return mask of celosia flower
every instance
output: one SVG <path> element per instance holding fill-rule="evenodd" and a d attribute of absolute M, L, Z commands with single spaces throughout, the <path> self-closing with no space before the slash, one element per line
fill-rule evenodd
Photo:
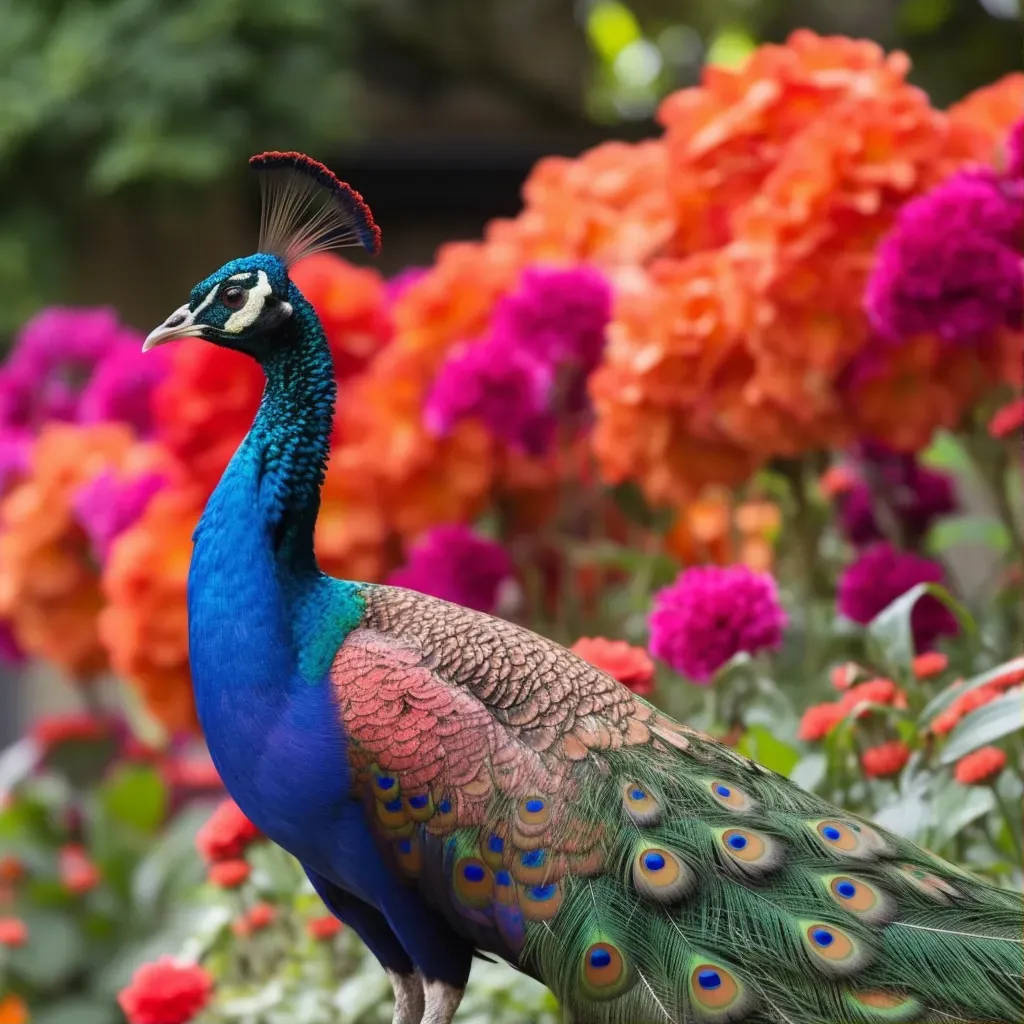
<path fill-rule="evenodd" d="M 406 565 L 391 573 L 387 581 L 391 585 L 410 589 L 488 613 L 496 611 L 502 585 L 514 576 L 514 566 L 508 554 L 502 546 L 475 533 L 466 526 L 437 526 L 410 548 Z"/>
<path fill-rule="evenodd" d="M 943 735 L 951 731 L 963 717 L 975 710 L 996 699 L 999 695 L 999 688 L 989 683 L 971 690 L 958 697 L 942 712 L 934 719 L 930 727 L 932 732 L 937 735 Z"/>
<path fill-rule="evenodd" d="M 845 713 L 838 702 L 826 702 L 808 707 L 802 715 L 797 735 L 799 739 L 806 741 L 814 741 L 821 740 L 833 730 L 845 717 Z"/>
<path fill-rule="evenodd" d="M 251 869 L 247 861 L 239 859 L 219 861 L 210 865 L 207 876 L 210 883 L 221 888 L 229 889 L 239 887 L 250 877 Z"/>
<path fill-rule="evenodd" d="M 167 479 L 163 473 L 151 472 L 129 479 L 121 479 L 110 470 L 100 474 L 77 490 L 73 497 L 73 507 L 76 518 L 86 532 L 97 560 L 101 563 L 106 562 L 112 543 L 142 515 L 154 494 L 166 485 Z"/>
<path fill-rule="evenodd" d="M 1008 179 L 1017 180 L 1024 178 L 1024 119 L 1018 121 L 1011 130 L 1006 142 L 1006 149 L 1005 172 Z"/>
<path fill-rule="evenodd" d="M 944 583 L 945 574 L 941 564 L 915 554 L 898 551 L 886 542 L 880 542 L 866 549 L 843 573 L 838 584 L 837 603 L 839 611 L 849 619 L 866 625 L 897 598 L 920 583 Z M 917 651 L 928 650 L 939 636 L 958 633 L 958 627 L 954 616 L 938 599 L 927 594 L 914 605 L 910 618 Z"/>
<path fill-rule="evenodd" d="M 739 652 L 754 654 L 763 650 L 774 650 L 781 646 L 783 629 L 787 620 L 780 603 L 774 578 L 767 574 L 754 572 L 743 566 L 727 567 L 693 567 L 682 572 L 674 583 L 656 593 L 649 619 L 651 653 L 694 681 L 706 683 L 717 670 Z"/>
<path fill-rule="evenodd" d="M 957 763 L 954 770 L 954 778 L 963 785 L 972 785 L 991 784 L 998 776 L 1007 763 L 1007 758 L 1004 751 L 994 746 L 985 746 L 961 758 Z"/>
<path fill-rule="evenodd" d="M 276 917 L 276 911 L 273 906 L 264 902 L 260 902 L 251 907 L 246 916 L 247 921 L 252 931 L 262 930 L 272 924 Z"/>
<path fill-rule="evenodd" d="M 876 678 L 858 684 L 845 691 L 838 704 L 844 715 L 856 710 L 859 705 L 876 704 L 890 705 L 904 710 L 907 706 L 906 694 L 891 679 Z M 860 718 L 867 714 L 868 708 L 859 710 L 856 717 Z"/>
<path fill-rule="evenodd" d="M 28 942 L 28 928 L 21 919 L 13 917 L 0 917 L 0 946 L 11 948 L 23 947 Z"/>
<path fill-rule="evenodd" d="M 42 717 L 32 724 L 30 733 L 45 755 L 61 744 L 77 742 L 93 743 L 110 738 L 113 732 L 111 721 L 86 712 L 81 713 L 55 714 Z"/>
<path fill-rule="evenodd" d="M 988 428 L 990 435 L 995 438 L 1005 438 L 1018 431 L 1024 426 L 1024 396 L 1013 400 L 996 411 L 989 423 Z"/>
<path fill-rule="evenodd" d="M 213 987 L 213 980 L 205 970 L 197 965 L 177 963 L 172 957 L 163 957 L 154 962 L 145 964 L 136 971 L 129 985 L 118 994 L 118 1001 L 130 1024 L 189 1024 L 208 1003 Z"/>
<path fill-rule="evenodd" d="M 310 918 L 306 923 L 306 929 L 310 937 L 318 941 L 327 941 L 339 934 L 342 928 L 342 923 L 336 918 L 330 915 Z"/>
<path fill-rule="evenodd" d="M 989 685 L 1001 689 L 1009 689 L 1024 681 L 1024 658 L 1018 658 L 1003 665 L 1003 671 L 995 678 L 990 681 Z"/>
<path fill-rule="evenodd" d="M 876 445 L 868 445 L 863 456 L 864 461 L 870 460 L 873 472 L 878 476 L 879 496 L 902 530 L 902 539 L 909 545 L 917 545 L 937 519 L 956 510 L 957 505 L 953 478 L 946 474 L 922 467 L 911 455 L 893 452 Z M 840 500 L 839 520 L 844 533 L 853 544 L 862 546 L 884 538 L 884 533 L 876 517 L 876 496 L 867 481 L 859 481 Z"/>
<path fill-rule="evenodd" d="M 260 838 L 261 834 L 231 799 L 222 801 L 196 834 L 196 847 L 205 860 L 212 863 L 227 860 L 236 860 L 242 857 L 249 845 Z"/>
<path fill-rule="evenodd" d="M 899 741 L 891 741 L 864 750 L 860 759 L 861 766 L 865 776 L 870 777 L 884 778 L 896 775 L 903 769 L 910 757 L 910 750 L 906 743 Z"/>
<path fill-rule="evenodd" d="M 385 283 L 385 294 L 388 305 L 394 304 L 404 293 L 410 287 L 421 279 L 428 271 L 428 267 L 408 267 L 389 279 Z"/>
<path fill-rule="evenodd" d="M 639 695 L 644 696 L 653 692 L 654 665 L 644 648 L 632 646 L 624 641 L 614 641 L 599 637 L 595 638 L 584 637 L 576 641 L 570 649 L 576 655 L 594 665 Z"/>
<path fill-rule="evenodd" d="M 912 667 L 916 679 L 927 679 L 940 674 L 945 671 L 949 663 L 948 656 L 941 652 L 935 651 L 927 651 L 913 658 Z"/>
<path fill-rule="evenodd" d="M 952 344 L 979 344 L 994 329 L 1003 325 L 1019 327 L 1024 309 L 1021 249 L 1024 237 L 1024 206 L 993 171 L 959 172 L 926 195 L 909 202 L 901 209 L 894 228 L 881 244 L 866 294 L 866 308 L 875 331 L 894 342 L 924 333 L 935 333 Z"/>
<path fill-rule="evenodd" d="M 6 426 L 35 427 L 48 420 L 74 420 L 79 416 L 81 396 L 99 364 L 121 352 L 130 351 L 141 358 L 142 335 L 120 323 L 114 311 L 106 308 L 49 307 L 38 314 L 24 326 L 17 336 L 12 354 L 0 373 L 0 422 Z"/>
<path fill-rule="evenodd" d="M 154 429 L 152 398 L 154 390 L 170 371 L 171 362 L 169 353 L 164 349 L 142 353 L 141 336 L 132 338 L 132 343 L 116 346 L 100 361 L 80 396 L 77 413 L 78 421 L 86 424 L 116 421 L 129 423 L 140 437 L 148 437 Z"/>
<path fill-rule="evenodd" d="M 472 418 L 483 422 L 494 435 L 511 445 L 534 454 L 543 453 L 552 439 L 555 423 L 550 406 L 553 382 L 552 371 L 522 347 L 504 343 L 496 336 L 468 345 L 452 354 L 439 372 L 424 406 L 424 422 L 430 431 L 441 436 L 448 434 L 454 425 L 463 419 Z"/>
<path fill-rule="evenodd" d="M 94 889 L 99 883 L 101 879 L 100 871 L 89 855 L 85 848 L 78 844 L 67 844 L 60 849 L 58 859 L 58 874 L 62 885 L 72 895 L 81 895 Z"/>

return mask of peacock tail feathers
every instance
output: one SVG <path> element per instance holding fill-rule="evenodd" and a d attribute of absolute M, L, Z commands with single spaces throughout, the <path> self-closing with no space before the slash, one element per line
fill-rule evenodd
<path fill-rule="evenodd" d="M 381 588 L 368 602 L 399 594 L 417 613 L 404 621 L 392 605 L 349 637 L 335 661 L 336 692 L 350 739 L 350 755 L 374 828 L 395 869 L 464 935 L 549 985 L 578 1024 L 807 1024 L 811 1022 L 1014 1022 L 1024 1019 L 1024 910 L 1021 895 L 998 889 L 852 814 L 840 810 L 706 736 L 673 722 L 561 648 L 516 628 L 440 602 Z M 458 616 L 471 616 L 472 630 L 460 630 Z"/>

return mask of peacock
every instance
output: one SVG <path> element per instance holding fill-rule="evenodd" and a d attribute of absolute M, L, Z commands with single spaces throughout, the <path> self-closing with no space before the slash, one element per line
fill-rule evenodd
<path fill-rule="evenodd" d="M 263 193 L 259 251 L 226 264 L 195 287 L 188 300 L 146 338 L 144 350 L 177 338 L 195 337 L 253 356 L 266 374 L 262 404 L 196 526 L 187 588 L 190 658 L 198 713 L 215 764 L 235 802 L 266 835 L 298 859 L 326 907 L 359 935 L 390 977 L 395 993 L 394 1024 L 450 1024 L 476 957 L 499 957 L 550 987 L 574 1024 L 857 1024 L 1024 1021 L 1024 906 L 1021 894 L 999 889 L 851 813 L 838 809 L 746 757 L 669 717 L 566 649 L 517 625 L 405 589 L 328 577 L 318 570 L 313 541 L 337 394 L 331 356 L 317 314 L 289 278 L 289 267 L 310 253 L 353 244 L 377 253 L 381 234 L 363 198 L 321 164 L 300 153 L 268 152 L 250 159 Z"/>

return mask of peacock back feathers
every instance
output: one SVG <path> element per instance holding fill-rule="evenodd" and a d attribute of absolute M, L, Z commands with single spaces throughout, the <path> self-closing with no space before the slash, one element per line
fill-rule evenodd
<path fill-rule="evenodd" d="M 396 878 L 418 887 L 431 904 L 480 948 L 502 956 L 551 987 L 578 1024 L 615 1024 L 1018 1021 L 1024 1018 L 1024 912 L 1021 896 L 990 886 L 902 839 L 837 808 L 703 735 L 676 724 L 567 650 L 511 624 L 406 591 L 366 587 L 363 626 L 347 636 L 331 672 L 367 814 Z"/>

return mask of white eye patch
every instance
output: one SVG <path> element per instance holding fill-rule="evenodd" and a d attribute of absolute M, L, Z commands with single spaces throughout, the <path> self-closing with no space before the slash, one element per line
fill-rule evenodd
<path fill-rule="evenodd" d="M 223 330 L 230 333 L 239 333 L 251 326 L 257 319 L 262 311 L 267 297 L 273 292 L 266 272 L 262 270 L 257 270 L 257 282 L 249 289 L 246 304 L 241 308 L 230 315 L 223 326 Z"/>

